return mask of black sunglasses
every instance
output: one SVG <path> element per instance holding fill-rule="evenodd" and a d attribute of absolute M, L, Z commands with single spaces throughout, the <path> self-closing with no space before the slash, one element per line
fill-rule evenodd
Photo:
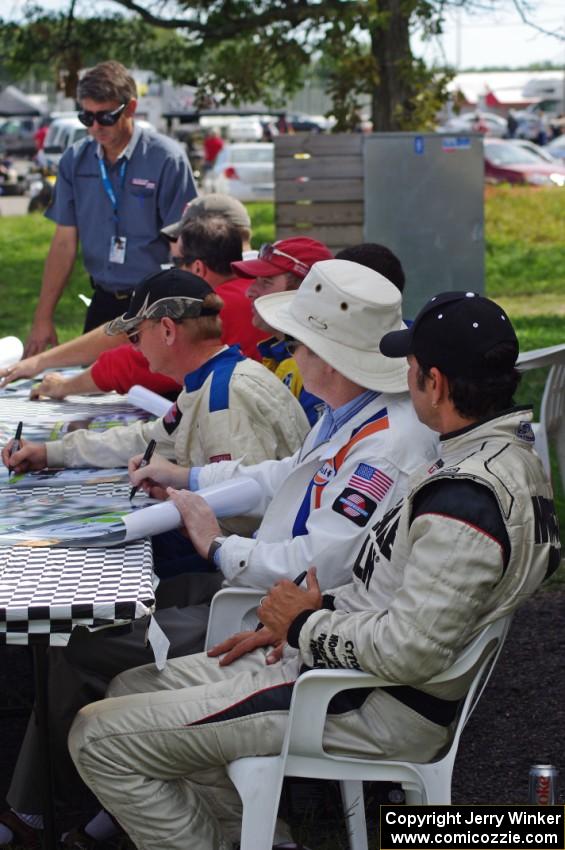
<path fill-rule="evenodd" d="M 77 117 L 82 124 L 87 127 L 92 127 L 95 121 L 101 126 L 105 126 L 106 127 L 115 125 L 119 119 L 127 104 L 123 102 L 120 106 L 113 110 L 103 110 L 95 112 L 84 110 L 79 111 Z"/>
<path fill-rule="evenodd" d="M 285 336 L 284 343 L 285 348 L 287 353 L 289 357 L 294 357 L 295 352 L 299 346 L 304 345 L 301 341 L 289 336 Z"/>
<path fill-rule="evenodd" d="M 193 256 L 174 256 L 170 258 L 174 267 L 179 268 L 190 265 L 195 262 L 198 258 Z"/>

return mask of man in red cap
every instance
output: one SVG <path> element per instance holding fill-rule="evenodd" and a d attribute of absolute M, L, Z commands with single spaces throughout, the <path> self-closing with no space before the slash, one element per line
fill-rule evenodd
<path fill-rule="evenodd" d="M 255 278 L 246 292 L 253 304 L 256 298 L 273 293 L 296 290 L 315 262 L 334 258 L 332 254 L 324 244 L 316 240 L 304 237 L 297 237 L 262 245 L 257 258 L 233 262 L 232 267 L 239 277 Z M 288 387 L 301 404 L 311 425 L 315 424 L 324 409 L 324 404 L 318 397 L 304 390 L 302 378 L 295 360 L 289 356 L 283 336 L 266 324 L 253 306 L 253 324 L 258 328 L 270 334 L 269 338 L 258 344 L 263 364 L 281 379 Z"/>

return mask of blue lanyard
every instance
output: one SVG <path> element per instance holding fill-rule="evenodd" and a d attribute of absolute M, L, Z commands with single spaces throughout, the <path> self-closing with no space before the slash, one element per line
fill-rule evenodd
<path fill-rule="evenodd" d="M 101 177 L 104 189 L 112 205 L 113 215 L 117 234 L 118 228 L 118 208 L 119 198 L 117 197 L 112 184 L 109 178 L 108 172 L 105 163 L 102 158 L 98 159 Z M 125 177 L 128 161 L 126 157 L 124 157 L 121 164 L 119 173 L 120 185 L 120 194 L 122 193 L 125 183 Z"/>

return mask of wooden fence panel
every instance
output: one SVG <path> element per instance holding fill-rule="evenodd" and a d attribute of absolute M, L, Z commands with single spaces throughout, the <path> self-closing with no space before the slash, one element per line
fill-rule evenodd
<path fill-rule="evenodd" d="M 304 152 L 322 156 L 330 156 L 357 155 L 362 156 L 363 138 L 362 134 L 326 134 L 299 133 L 291 135 L 283 135 L 275 138 L 275 150 L 277 155 L 288 156 Z"/>
<path fill-rule="evenodd" d="M 332 203 L 338 203 L 344 201 L 363 201 L 363 180 L 335 180 L 321 179 L 308 181 L 293 181 L 287 180 L 278 182 L 275 187 L 275 198 L 277 203 L 301 200 L 322 201 Z"/>
<path fill-rule="evenodd" d="M 306 157 L 295 158 L 291 157 L 277 157 L 275 164 L 275 177 L 276 181 L 308 179 L 332 179 L 341 180 L 351 178 L 363 178 L 363 164 L 362 159 L 359 155 L 351 156 L 320 156 L 307 154 Z"/>
<path fill-rule="evenodd" d="M 364 220 L 364 205 L 361 201 L 343 202 L 338 204 L 328 203 L 316 203 L 309 200 L 304 200 L 294 203 L 277 203 L 277 224 L 281 227 L 326 225 L 340 225 L 346 222 L 346 226 L 351 225 L 357 225 L 362 227 Z"/>
<path fill-rule="evenodd" d="M 334 250 L 363 241 L 364 217 L 363 137 L 358 134 L 319 135 L 315 134 L 298 134 L 278 137 L 275 141 L 275 214 L 277 239 L 301 235 L 320 240 Z"/>

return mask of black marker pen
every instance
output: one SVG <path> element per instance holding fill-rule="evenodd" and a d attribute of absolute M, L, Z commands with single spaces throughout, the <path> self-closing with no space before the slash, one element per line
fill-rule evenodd
<path fill-rule="evenodd" d="M 138 468 L 140 469 L 148 465 L 151 459 L 156 447 L 156 442 L 153 438 L 148 444 L 145 452 L 140 464 Z M 129 499 L 131 501 L 141 485 L 136 485 L 131 488 Z"/>

